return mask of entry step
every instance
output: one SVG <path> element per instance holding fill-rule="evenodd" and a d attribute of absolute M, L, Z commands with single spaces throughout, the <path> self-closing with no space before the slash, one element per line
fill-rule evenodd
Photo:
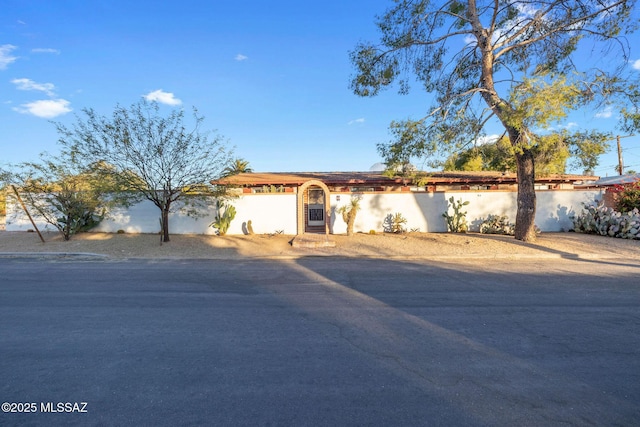
<path fill-rule="evenodd" d="M 336 242 L 334 240 L 330 239 L 329 235 L 323 234 L 302 234 L 295 236 L 291 243 L 293 247 L 304 248 L 334 247 L 336 246 Z"/>

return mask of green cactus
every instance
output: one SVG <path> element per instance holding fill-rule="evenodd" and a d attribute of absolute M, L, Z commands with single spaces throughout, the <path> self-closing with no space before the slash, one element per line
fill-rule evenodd
<path fill-rule="evenodd" d="M 209 225 L 217 229 L 219 235 L 225 235 L 229 228 L 232 221 L 236 215 L 236 210 L 234 206 L 226 204 L 225 202 L 218 200 L 216 204 L 217 210 L 216 220 Z"/>
<path fill-rule="evenodd" d="M 461 233 L 465 233 L 468 229 L 466 219 L 466 211 L 462 211 L 463 206 L 469 205 L 470 201 L 462 201 L 461 199 L 456 202 L 454 200 L 453 196 L 449 198 L 449 203 L 447 211 L 441 215 L 446 219 L 448 231 L 452 232 Z M 453 207 L 453 215 L 449 215 L 449 208 Z"/>

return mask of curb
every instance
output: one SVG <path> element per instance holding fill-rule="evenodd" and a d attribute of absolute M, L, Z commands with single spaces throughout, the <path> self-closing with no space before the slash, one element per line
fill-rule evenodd
<path fill-rule="evenodd" d="M 122 258 L 109 256 L 104 254 L 90 253 L 44 252 L 15 252 L 13 253 L 0 253 L 0 259 L 26 258 L 31 259 L 74 259 L 79 260 L 140 261 L 144 260 L 157 262 L 168 261 L 207 261 L 234 260 L 292 260 L 304 258 L 329 258 L 352 259 L 368 259 L 373 260 L 377 259 L 392 260 L 417 261 L 421 260 L 426 261 L 461 262 L 476 260 L 533 260 L 556 259 L 579 260 L 616 260 L 633 259 L 617 255 L 585 253 L 581 254 L 562 253 L 558 254 L 505 254 L 483 255 L 447 255 L 425 256 L 385 256 L 359 255 L 355 256 L 331 254 L 304 254 L 252 256 L 234 257 L 185 258 L 179 257 L 128 257 Z"/>
<path fill-rule="evenodd" d="M 15 252 L 13 253 L 0 253 L 0 258 L 27 258 L 36 259 L 51 258 L 58 259 L 62 258 L 85 259 L 107 259 L 111 258 L 108 255 L 92 253 L 72 253 L 60 252 L 62 253 L 54 252 Z"/>

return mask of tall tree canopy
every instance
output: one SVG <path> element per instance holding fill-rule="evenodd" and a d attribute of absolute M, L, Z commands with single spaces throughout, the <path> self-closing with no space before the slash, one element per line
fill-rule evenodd
<path fill-rule="evenodd" d="M 598 164 L 598 157 L 609 150 L 609 135 L 605 133 L 592 131 L 593 132 L 563 132 L 541 135 L 532 149 L 535 165 L 535 171 L 537 175 L 562 174 L 566 172 L 567 164 L 586 173 L 591 173 Z M 515 150 L 507 137 L 502 137 L 496 141 L 483 144 L 478 144 L 471 148 L 451 154 L 444 163 L 444 170 L 487 171 L 516 171 Z"/>
<path fill-rule="evenodd" d="M 622 74 L 629 58 L 629 44 L 624 36 L 636 30 L 638 21 L 633 15 L 636 0 L 604 1 L 578 0 L 517 1 L 510 0 L 396 0 L 393 5 L 378 21 L 380 43 L 360 43 L 350 55 L 357 72 L 351 83 L 355 93 L 362 96 L 374 96 L 382 89 L 397 82 L 401 93 L 406 93 L 413 81 L 419 82 L 427 92 L 434 94 L 434 103 L 422 119 L 393 122 L 390 127 L 394 140 L 377 147 L 390 165 L 406 163 L 411 157 L 450 153 L 469 147 L 482 135 L 488 123 L 499 123 L 503 128 L 513 150 L 518 178 L 518 195 L 515 237 L 521 240 L 535 240 L 535 148 L 543 139 L 542 132 L 553 123 L 566 117 L 568 112 L 593 101 L 602 105 L 617 99 L 626 128 L 638 126 L 639 87 Z M 607 62 L 599 61 L 597 67 L 580 55 L 590 50 L 597 58 L 613 50 L 621 54 Z"/>
<path fill-rule="evenodd" d="M 200 130 L 204 118 L 194 109 L 192 127 L 188 128 L 182 109 L 174 109 L 167 116 L 161 115 L 159 104 L 141 101 L 127 108 L 118 106 L 110 117 L 98 115 L 93 109 L 84 109 L 85 119 L 79 118 L 72 129 L 57 123 L 61 144 L 71 156 L 95 165 L 104 165 L 100 168 L 103 175 L 118 182 L 120 188 L 125 188 L 151 201 L 161 212 L 161 225 L 164 241 L 169 242 L 169 214 L 178 200 L 197 210 L 198 204 L 206 203 L 206 196 L 219 195 L 217 189 L 211 186 L 210 181 L 218 178 L 231 159 L 221 136 L 210 137 Z"/>

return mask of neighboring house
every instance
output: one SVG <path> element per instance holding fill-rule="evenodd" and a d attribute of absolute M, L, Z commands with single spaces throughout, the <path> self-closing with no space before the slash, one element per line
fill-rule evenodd
<path fill-rule="evenodd" d="M 604 190 L 603 199 L 605 206 L 615 208 L 616 204 L 613 191 L 614 187 L 621 185 L 632 184 L 640 180 L 640 174 L 629 174 L 625 175 L 621 175 L 601 178 L 595 181 L 592 185 L 592 187 L 602 189 Z"/>

